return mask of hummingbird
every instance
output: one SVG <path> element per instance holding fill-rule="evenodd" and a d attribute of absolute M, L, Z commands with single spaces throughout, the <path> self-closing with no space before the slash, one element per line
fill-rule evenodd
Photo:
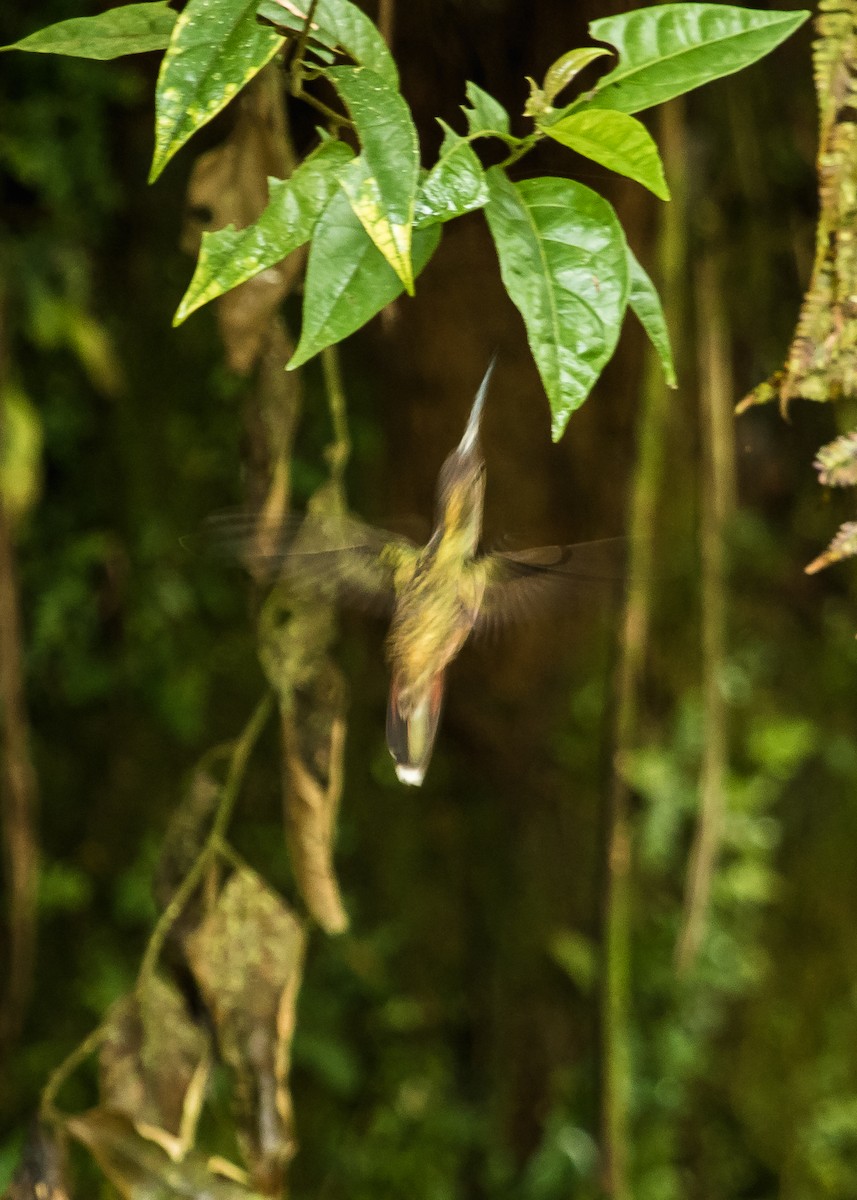
<path fill-rule="evenodd" d="M 443 462 L 438 479 L 434 530 L 423 547 L 402 536 L 377 529 L 350 515 L 319 520 L 309 513 L 295 530 L 289 525 L 267 540 L 264 555 L 254 554 L 252 520 L 248 539 L 245 518 L 224 518 L 228 533 L 219 540 L 246 555 L 273 559 L 299 586 L 329 588 L 332 579 L 343 597 L 384 609 L 391 614 L 385 649 L 391 676 L 385 735 L 401 783 L 421 786 L 432 755 L 443 702 L 446 671 L 473 632 L 518 617 L 565 577 L 617 579 L 616 549 L 625 543 L 622 538 L 514 552 L 483 552 L 480 548 L 485 487 L 485 464 L 480 443 L 480 425 L 496 357 L 490 363 L 478 388 L 461 441 Z"/>

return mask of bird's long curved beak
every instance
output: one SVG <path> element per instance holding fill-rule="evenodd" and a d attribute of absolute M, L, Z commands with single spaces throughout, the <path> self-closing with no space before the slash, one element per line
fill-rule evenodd
<path fill-rule="evenodd" d="M 480 423 L 488 388 L 498 357 L 494 355 L 489 364 L 476 395 L 464 434 L 457 449 L 459 455 L 470 455 L 477 449 Z"/>

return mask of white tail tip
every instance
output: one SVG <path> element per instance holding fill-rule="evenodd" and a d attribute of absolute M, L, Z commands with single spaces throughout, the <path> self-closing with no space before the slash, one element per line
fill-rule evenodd
<path fill-rule="evenodd" d="M 397 764 L 395 769 L 399 781 L 406 785 L 415 786 L 421 786 L 424 780 L 425 770 L 423 767 L 416 767 L 404 764 Z"/>

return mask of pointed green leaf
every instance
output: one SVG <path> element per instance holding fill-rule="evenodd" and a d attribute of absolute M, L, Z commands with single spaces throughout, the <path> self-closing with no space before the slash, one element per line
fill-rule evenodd
<path fill-rule="evenodd" d="M 552 104 L 555 98 L 576 76 L 582 69 L 598 58 L 609 55 L 610 51 L 600 47 L 589 47 L 571 50 L 563 55 L 553 63 L 546 73 L 542 87 L 545 100 L 548 104 Z"/>
<path fill-rule="evenodd" d="M 663 200 L 669 200 L 670 196 L 657 146 L 643 124 L 628 114 L 614 110 L 584 109 L 567 115 L 559 121 L 541 124 L 540 128 L 552 138 L 608 168 L 637 181 Z"/>
<path fill-rule="evenodd" d="M 392 267 L 409 293 L 413 293 L 413 270 L 411 262 L 411 233 L 419 169 L 419 150 L 417 136 L 409 108 L 400 93 L 378 74 L 368 68 L 337 67 L 329 69 L 326 74 L 344 101 L 356 126 L 363 153 L 339 177 L 354 212 L 373 241 Z"/>
<path fill-rule="evenodd" d="M 268 26 L 260 25 L 255 18 L 256 0 L 190 0 L 177 21 L 159 75 L 156 91 L 155 149 L 149 180 L 153 183 L 169 160 L 194 132 L 211 120 L 273 57 L 283 44 L 283 38 Z"/>
<path fill-rule="evenodd" d="M 572 412 L 583 403 L 615 347 L 628 297 L 628 264 L 625 238 L 613 208 L 601 196 L 575 181 L 557 178 L 537 178 L 513 185 L 498 166 L 487 171 L 490 199 L 485 211 L 499 257 L 502 277 L 508 293 L 524 318 L 529 342 L 547 393 L 553 415 L 552 428 L 554 440 L 560 437 Z"/>
<path fill-rule="evenodd" d="M 335 36 L 339 44 L 358 64 L 369 68 L 381 76 L 390 87 L 397 89 L 400 84 L 397 67 L 384 39 L 371 19 L 349 0 L 319 0 L 316 10 L 315 17 L 323 27 L 330 30 Z"/>
<path fill-rule="evenodd" d="M 284 6 L 280 0 L 261 0 L 256 9 L 257 19 L 272 26 L 276 31 L 286 38 L 298 36 L 302 33 L 306 22 L 306 14 L 301 12 L 297 5 Z M 333 64 L 339 49 L 337 39 L 330 31 L 322 28 L 314 17 L 312 22 L 311 31 L 307 38 L 306 47 L 327 63 Z"/>
<path fill-rule="evenodd" d="M 353 211 L 344 192 L 337 192 L 332 198 L 316 226 L 310 250 L 304 291 L 303 320 L 300 342 L 287 367 L 294 370 L 324 348 L 341 340 L 361 327 L 403 291 L 401 281 L 366 233 Z M 435 225 L 414 233 L 413 248 L 415 274 L 419 274 L 430 258 L 440 240 L 440 227 Z"/>
<path fill-rule="evenodd" d="M 444 222 L 485 205 L 488 199 L 488 191 L 484 169 L 467 139 L 460 136 L 441 120 L 440 124 L 445 134 L 438 161 L 422 182 L 415 203 L 415 227 L 420 228 L 439 222 Z"/>
<path fill-rule="evenodd" d="M 326 141 L 303 162 L 287 180 L 269 180 L 269 202 L 258 220 L 240 231 L 231 226 L 221 230 L 203 233 L 201 249 L 193 277 L 174 317 L 173 324 L 178 325 L 198 308 L 277 263 L 310 239 L 314 226 L 337 186 L 337 174 L 353 156 L 353 151 L 342 141 Z"/>
<path fill-rule="evenodd" d="M 165 49 L 176 21 L 176 13 L 167 6 L 166 0 L 155 0 L 155 2 L 129 4 L 89 17 L 72 18 L 40 30 L 0 50 L 16 49 L 39 53 L 48 53 L 102 60 L 107 60 L 133 53 Z"/>
<path fill-rule="evenodd" d="M 386 43 L 375 25 L 365 13 L 350 0 L 319 0 L 313 15 L 310 42 L 320 43 L 329 49 L 344 51 L 360 65 L 369 67 L 380 75 L 393 87 L 398 87 L 398 71 Z M 258 17 L 274 24 L 280 31 L 289 34 L 301 33 L 309 3 L 295 3 L 291 0 L 262 0 L 257 9 Z"/>
<path fill-rule="evenodd" d="M 643 326 L 660 360 L 667 385 L 672 388 L 678 387 L 668 328 L 658 292 L 648 275 L 631 250 L 627 248 L 630 285 L 629 304 Z"/>
<path fill-rule="evenodd" d="M 500 103 L 473 82 L 466 82 L 466 95 L 472 107 L 461 106 L 467 120 L 468 130 L 471 135 L 494 135 L 506 140 L 510 137 L 510 122 L 509 115 Z"/>
<path fill-rule="evenodd" d="M 748 66 L 770 52 L 810 17 L 808 12 L 761 11 L 724 4 L 678 3 L 642 8 L 592 22 L 588 28 L 592 37 L 616 47 L 620 60 L 616 68 L 601 79 L 585 102 L 587 107 L 610 108 L 629 113 L 642 110 Z"/>

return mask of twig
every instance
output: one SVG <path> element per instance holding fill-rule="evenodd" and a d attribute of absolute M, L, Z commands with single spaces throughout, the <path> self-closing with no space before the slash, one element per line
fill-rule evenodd
<path fill-rule="evenodd" d="M 40 1115 L 42 1119 L 57 1123 L 63 1121 L 63 1115 L 57 1108 L 55 1102 L 60 1090 L 75 1071 L 91 1054 L 95 1052 L 107 1035 L 109 1026 L 109 1017 L 103 1020 L 64 1060 L 51 1074 L 43 1090 L 40 1105 Z"/>

